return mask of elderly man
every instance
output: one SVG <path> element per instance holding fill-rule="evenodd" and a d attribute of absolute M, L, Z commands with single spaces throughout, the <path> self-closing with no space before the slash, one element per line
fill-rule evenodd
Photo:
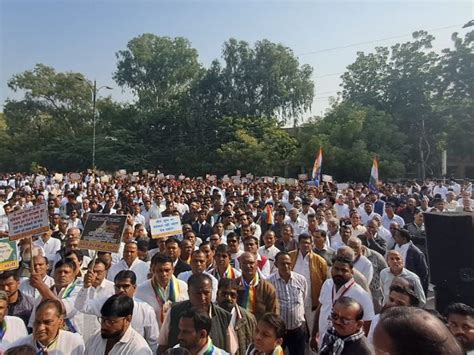
<path fill-rule="evenodd" d="M 387 261 L 388 267 L 380 272 L 380 280 L 382 288 L 384 300 L 384 304 L 388 303 L 388 298 L 391 286 L 394 278 L 397 277 L 402 277 L 410 281 L 413 285 L 416 294 L 418 298 L 420 303 L 420 307 L 424 306 L 426 302 L 426 298 L 421 284 L 420 279 L 416 274 L 404 268 L 403 260 L 399 252 L 392 250 L 387 252 Z"/>
<path fill-rule="evenodd" d="M 472 354 L 474 351 L 474 308 L 462 303 L 454 303 L 449 306 L 446 311 L 447 324 L 450 331 L 456 338 L 463 348 L 466 354 Z"/>
<path fill-rule="evenodd" d="M 367 232 L 358 236 L 361 240 L 363 245 L 383 255 L 385 254 L 387 249 L 386 245 L 387 243 L 384 238 L 380 237 L 378 233 L 378 223 L 374 220 L 370 220 L 367 224 Z"/>
<path fill-rule="evenodd" d="M 363 328 L 364 322 L 362 319 L 364 314 L 364 310 L 361 305 L 355 299 L 348 297 L 339 297 L 334 304 L 330 316 L 332 326 L 323 336 L 321 348 L 319 354 L 324 355 L 342 354 L 373 355 L 372 349 L 364 334 Z"/>
<path fill-rule="evenodd" d="M 242 274 L 243 275 L 235 280 L 239 287 L 238 298 L 238 304 L 253 314 L 258 321 L 267 312 L 275 313 L 279 312 L 278 300 L 276 295 L 276 291 L 272 284 L 267 281 L 262 279 L 257 271 L 258 269 L 256 258 L 252 253 L 244 252 L 239 258 Z"/>
<path fill-rule="evenodd" d="M 63 323 L 62 312 L 63 308 L 59 300 L 45 299 L 36 307 L 35 320 L 33 324 L 33 333 L 22 338 L 9 346 L 12 347 L 23 345 L 31 345 L 36 350 L 38 354 L 56 354 L 83 355 L 85 350 L 84 342 L 81 336 L 76 333 L 72 333 L 68 331 L 62 330 Z"/>
<path fill-rule="evenodd" d="M 356 237 L 362 234 L 366 233 L 367 230 L 366 227 L 361 224 L 361 218 L 360 214 L 356 211 L 352 211 L 350 215 L 350 219 L 351 225 L 350 224 L 351 232 L 352 237 Z"/>

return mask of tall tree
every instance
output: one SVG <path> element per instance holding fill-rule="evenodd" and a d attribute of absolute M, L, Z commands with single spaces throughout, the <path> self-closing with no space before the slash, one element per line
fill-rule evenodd
<path fill-rule="evenodd" d="M 173 38 L 157 36 L 149 33 L 145 33 L 129 41 L 126 50 L 119 51 L 116 55 L 118 60 L 117 69 L 113 77 L 120 86 L 130 88 L 138 98 L 141 109 L 152 110 L 159 106 L 166 105 L 175 100 L 188 91 L 193 81 L 200 76 L 202 68 L 198 61 L 198 53 L 196 49 L 192 48 L 190 43 L 187 39 L 180 37 Z"/>

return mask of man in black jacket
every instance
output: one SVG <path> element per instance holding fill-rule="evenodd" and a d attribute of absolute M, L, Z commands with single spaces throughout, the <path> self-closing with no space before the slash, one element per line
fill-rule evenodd
<path fill-rule="evenodd" d="M 172 237 L 167 239 L 165 243 L 166 249 L 166 253 L 172 260 L 174 268 L 174 276 L 178 276 L 182 272 L 191 270 L 191 266 L 185 262 L 180 258 L 181 252 L 181 242 L 176 238 Z"/>

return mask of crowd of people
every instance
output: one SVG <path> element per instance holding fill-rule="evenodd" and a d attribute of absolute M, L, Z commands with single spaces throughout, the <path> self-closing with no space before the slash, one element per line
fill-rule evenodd
<path fill-rule="evenodd" d="M 429 307 L 430 271 L 428 266 L 424 212 L 472 212 L 474 208 L 472 186 L 469 181 L 431 181 L 381 185 L 373 192 L 364 184 L 338 185 L 326 182 L 320 187 L 300 180 L 291 185 L 255 178 L 240 183 L 214 178 L 165 178 L 150 174 L 122 175 L 106 180 L 88 173 L 73 176 L 9 174 L 0 175 L 0 239 L 9 237 L 8 219 L 10 214 L 42 203 L 47 204 L 50 221 L 50 231 L 18 241 L 20 264 L 19 268 L 0 273 L 0 354 L 191 354 L 195 355 L 226 354 L 392 354 L 474 354 L 474 307 L 456 302 L 441 314 Z M 127 215 L 127 220 L 119 250 L 115 253 L 79 249 L 79 243 L 84 226 L 90 213 Z M 164 238 L 152 238 L 149 220 L 178 215 L 182 223 L 182 233 Z"/>

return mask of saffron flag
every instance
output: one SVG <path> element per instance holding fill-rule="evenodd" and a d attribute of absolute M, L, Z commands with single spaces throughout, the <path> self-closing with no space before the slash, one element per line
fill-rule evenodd
<path fill-rule="evenodd" d="M 378 192 L 379 179 L 378 168 L 378 162 L 376 158 L 374 158 L 373 161 L 369 182 L 369 184 L 368 185 L 370 190 L 374 192 Z"/>
<path fill-rule="evenodd" d="M 320 146 L 319 151 L 314 163 L 312 173 L 312 179 L 314 180 L 315 184 L 315 186 L 320 186 L 321 181 L 321 177 L 322 157 L 322 149 Z"/>

